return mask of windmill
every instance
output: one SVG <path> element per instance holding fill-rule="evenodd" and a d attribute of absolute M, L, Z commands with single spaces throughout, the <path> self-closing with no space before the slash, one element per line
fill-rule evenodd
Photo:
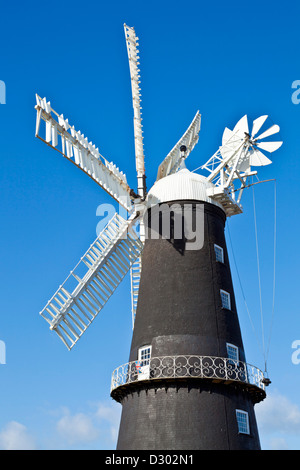
<path fill-rule="evenodd" d="M 159 166 L 155 184 L 147 191 L 145 183 L 145 170 L 141 108 L 138 40 L 134 29 L 124 24 L 125 36 L 129 61 L 134 117 L 135 158 L 137 177 L 137 192 L 129 186 L 125 174 L 112 162 L 103 157 L 97 147 L 62 115 L 55 112 L 48 100 L 36 95 L 36 136 L 65 157 L 91 178 L 128 212 L 126 219 L 116 213 L 86 252 L 40 313 L 68 349 L 72 349 L 82 335 L 100 312 L 129 271 L 131 280 L 133 336 L 129 362 L 117 368 L 113 373 L 111 396 L 124 405 L 117 448 L 224 448 L 230 441 L 230 448 L 260 447 L 252 405 L 265 397 L 263 374 L 256 368 L 252 368 L 246 362 L 237 318 L 224 232 L 226 218 L 242 212 L 241 197 L 250 177 L 258 173 L 251 168 L 272 163 L 261 151 L 274 152 L 283 142 L 262 142 L 280 129 L 274 126 L 257 136 L 268 116 L 262 116 L 255 120 L 250 134 L 246 115 L 239 121 L 232 131 L 226 128 L 219 149 L 201 168 L 209 172 L 208 177 L 186 170 L 185 160 L 198 142 L 201 118 L 198 110 L 186 131 Z M 181 234 L 177 243 L 174 236 L 174 221 L 176 217 L 171 216 L 172 236 L 148 239 L 151 209 L 163 207 L 170 219 L 169 206 L 175 201 L 180 210 L 188 203 L 188 212 L 184 213 L 185 220 L 199 212 L 203 215 L 204 245 L 196 250 L 187 250 L 187 234 Z M 238 405 L 235 414 L 239 426 L 251 427 L 253 440 L 246 442 L 242 431 L 242 439 L 226 435 L 224 428 L 234 419 L 220 412 L 216 419 L 222 431 L 219 437 L 214 424 L 203 439 L 203 427 L 207 428 L 210 413 L 221 406 L 218 400 L 210 404 L 199 401 L 200 391 L 208 392 L 214 397 L 239 397 L 231 401 Z M 185 416 L 195 420 L 192 432 L 180 432 L 177 428 L 185 423 Z M 223 322 L 224 331 L 216 333 L 212 323 Z M 203 320 L 207 331 L 196 333 Z M 199 416 L 193 411 L 198 408 L 203 420 L 199 423 Z M 228 327 L 228 311 L 234 311 Z M 188 392 L 182 399 L 180 389 Z M 169 401 L 165 401 L 162 392 L 163 388 Z M 209 270 L 217 258 L 219 264 Z M 171 426 L 174 415 L 178 421 Z M 128 401 L 129 393 L 136 398 Z M 196 305 L 202 305 L 200 315 Z M 174 411 L 168 414 L 168 406 Z M 194 389 L 198 398 L 195 402 Z"/>

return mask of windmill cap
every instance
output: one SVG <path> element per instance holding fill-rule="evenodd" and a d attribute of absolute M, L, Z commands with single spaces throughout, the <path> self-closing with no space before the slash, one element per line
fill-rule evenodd
<path fill-rule="evenodd" d="M 149 205 L 154 205 L 165 202 L 173 201 L 192 200 L 206 202 L 216 205 L 223 209 L 222 206 L 211 198 L 207 196 L 207 189 L 214 187 L 214 184 L 208 181 L 207 178 L 202 175 L 196 173 L 190 172 L 187 168 L 183 168 L 176 173 L 165 177 L 157 181 L 148 192 L 147 201 Z"/>

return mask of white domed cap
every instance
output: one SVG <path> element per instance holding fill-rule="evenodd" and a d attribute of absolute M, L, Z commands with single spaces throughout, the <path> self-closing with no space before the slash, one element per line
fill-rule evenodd
<path fill-rule="evenodd" d="M 202 175 L 190 172 L 188 169 L 184 168 L 174 174 L 165 177 L 157 181 L 149 191 L 147 197 L 148 205 L 154 205 L 165 202 L 178 200 L 192 200 L 208 202 L 217 206 L 223 209 L 222 205 L 207 196 L 207 189 L 214 187 L 214 184 L 210 182 Z"/>

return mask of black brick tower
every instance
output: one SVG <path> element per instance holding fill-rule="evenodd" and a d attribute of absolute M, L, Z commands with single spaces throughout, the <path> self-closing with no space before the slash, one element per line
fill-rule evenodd
<path fill-rule="evenodd" d="M 117 449 L 121 450 L 130 449 L 162 450 L 261 449 L 253 405 L 265 398 L 263 383 L 250 379 L 251 371 L 247 366 L 236 306 L 224 232 L 226 219 L 224 211 L 217 205 L 206 201 L 184 200 L 173 200 L 162 206 L 162 217 L 175 202 L 183 209 L 188 207 L 194 221 L 196 209 L 204 210 L 204 244 L 198 249 L 187 249 L 187 241 L 184 235 L 179 239 L 174 239 L 174 218 L 171 211 L 171 229 L 169 238 L 146 239 L 142 257 L 142 270 L 137 311 L 129 359 L 130 365 L 125 378 L 120 385 L 112 389 L 112 397 L 123 405 Z M 134 373 L 140 366 L 148 365 L 147 374 L 139 376 L 140 370 Z M 151 226 L 151 213 L 147 223 Z M 186 212 L 182 210 L 184 220 Z"/>

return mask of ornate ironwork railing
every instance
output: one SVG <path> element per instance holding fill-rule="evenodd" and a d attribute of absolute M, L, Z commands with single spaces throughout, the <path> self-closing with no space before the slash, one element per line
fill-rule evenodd
<path fill-rule="evenodd" d="M 207 356 L 185 355 L 169 356 L 154 357 L 147 361 L 135 361 L 124 364 L 115 369 L 112 375 L 111 387 L 111 391 L 121 386 L 139 381 L 178 378 L 205 378 L 226 381 L 237 381 L 252 385 L 264 390 L 265 386 L 263 382 L 264 376 L 262 371 L 256 367 L 246 363 L 227 358 Z"/>

